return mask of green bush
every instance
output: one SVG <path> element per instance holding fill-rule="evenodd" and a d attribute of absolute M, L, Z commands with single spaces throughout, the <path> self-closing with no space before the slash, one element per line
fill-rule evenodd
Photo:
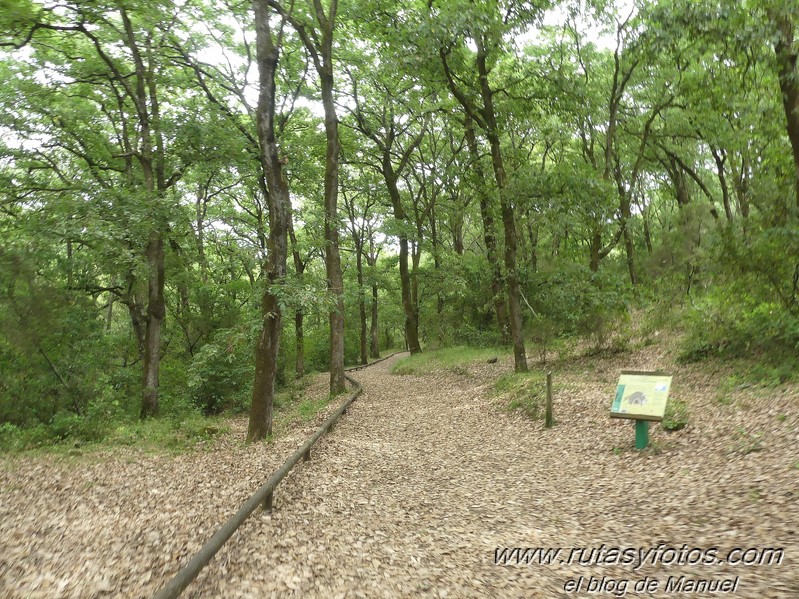
<path fill-rule="evenodd" d="M 558 336 L 579 335 L 591 340 L 594 351 L 626 349 L 629 339 L 627 325 L 629 318 L 629 307 L 627 299 L 630 295 L 629 283 L 621 275 L 609 270 L 593 273 L 586 266 L 567 262 L 544 272 L 531 273 L 525 285 L 525 294 L 534 316 L 526 309 L 529 320 L 534 342 L 545 350 L 551 342 L 556 331 Z"/>
<path fill-rule="evenodd" d="M 671 432 L 680 430 L 686 426 L 689 420 L 689 412 L 687 403 L 674 397 L 670 397 L 667 403 L 665 413 L 660 426 L 665 430 Z"/>
<path fill-rule="evenodd" d="M 208 342 L 194 355 L 188 368 L 187 385 L 188 395 L 194 403 L 206 415 L 219 414 L 226 410 L 241 411 L 248 407 L 246 393 L 252 381 L 252 346 L 243 331 L 236 329 L 225 329 L 217 332 L 212 341 Z M 176 414 L 185 409 L 175 409 Z"/>
<path fill-rule="evenodd" d="M 716 289 L 694 304 L 686 317 L 687 334 L 677 359 L 682 362 L 691 362 L 713 356 L 746 357 L 756 353 L 763 353 L 783 360 L 792 358 L 799 347 L 799 318 L 785 310 L 780 304 L 761 301 L 751 296 L 733 295 L 730 290 Z"/>

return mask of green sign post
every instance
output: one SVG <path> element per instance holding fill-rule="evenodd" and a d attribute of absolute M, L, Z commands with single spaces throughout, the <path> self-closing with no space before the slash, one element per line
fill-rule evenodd
<path fill-rule="evenodd" d="M 666 373 L 656 372 L 622 371 L 620 376 L 610 414 L 611 418 L 626 418 L 635 420 L 635 447 L 639 450 L 646 448 L 648 444 L 649 421 L 662 421 L 664 415 L 672 376 Z"/>

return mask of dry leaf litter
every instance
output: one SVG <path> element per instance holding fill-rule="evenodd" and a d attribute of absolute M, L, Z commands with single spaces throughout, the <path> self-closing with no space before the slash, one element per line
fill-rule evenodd
<path fill-rule="evenodd" d="M 574 358 L 556 364 L 555 428 L 549 430 L 519 414 L 506 412 L 492 393 L 492 381 L 513 367 L 509 359 L 469 367 L 468 373 L 440 372 L 415 377 L 388 374 L 397 357 L 355 373 L 365 391 L 331 433 L 314 446 L 311 462 L 299 465 L 276 490 L 274 512 L 256 511 L 182 595 L 189 598 L 576 597 L 613 597 L 615 593 L 566 592 L 568 579 L 603 577 L 630 581 L 626 596 L 641 596 L 631 585 L 648 576 L 664 584 L 669 576 L 705 579 L 740 578 L 735 596 L 747 598 L 799 598 L 799 405 L 796 386 L 736 390 L 732 405 L 715 401 L 724 371 L 708 372 L 699 365 L 675 367 L 669 351 L 651 346 L 631 355 Z M 174 456 L 115 450 L 76 458 L 23 456 L 4 459 L 0 473 L 0 598 L 152 597 L 327 416 L 321 413 L 314 422 L 296 426 L 272 444 L 242 445 L 246 422 L 240 418 L 212 448 Z M 553 548 L 656 547 L 660 542 L 679 548 L 784 547 L 782 565 L 645 566 L 564 564 L 494 565 L 497 547 Z M 607 418 L 619 369 L 675 370 L 672 393 L 689 402 L 690 425 L 674 434 L 651 427 L 652 450 L 634 451 L 632 423 Z M 324 395 L 324 377 L 308 392 Z"/>

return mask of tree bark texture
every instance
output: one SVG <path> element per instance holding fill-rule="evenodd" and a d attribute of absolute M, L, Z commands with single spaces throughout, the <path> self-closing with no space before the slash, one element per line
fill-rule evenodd
<path fill-rule="evenodd" d="M 261 304 L 262 329 L 257 340 L 255 355 L 255 375 L 247 436 L 247 442 L 259 441 L 272 433 L 272 414 L 282 318 L 280 307 L 273 287 L 285 278 L 288 247 L 287 239 L 290 215 L 290 201 L 287 183 L 283 176 L 274 126 L 275 104 L 275 78 L 280 52 L 280 38 L 274 43 L 269 23 L 269 11 L 265 0 L 254 0 L 256 39 L 256 52 L 259 75 L 259 95 L 257 111 L 257 124 L 261 163 L 268 191 L 266 199 L 269 213 L 269 231 L 267 260 L 265 269 L 266 285 Z"/>

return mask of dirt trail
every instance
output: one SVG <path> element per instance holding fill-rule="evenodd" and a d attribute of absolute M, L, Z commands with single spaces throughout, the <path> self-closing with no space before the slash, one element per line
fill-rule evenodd
<path fill-rule="evenodd" d="M 557 427 L 545 432 L 540 424 L 500 410 L 489 399 L 488 382 L 509 369 L 509 361 L 472 367 L 468 375 L 393 376 L 388 373 L 396 358 L 355 373 L 366 391 L 332 433 L 317 444 L 311 461 L 295 470 L 277 490 L 274 513 L 255 512 L 183 595 L 196 598 L 225 597 L 620 597 L 620 586 L 588 594 L 589 576 L 627 580 L 626 597 L 645 596 L 634 592 L 635 581 L 656 578 L 662 591 L 670 578 L 738 579 L 735 597 L 799 597 L 799 515 L 796 483 L 799 477 L 788 456 L 799 459 L 797 398 L 792 396 L 778 425 L 772 417 L 761 426 L 768 436 L 763 451 L 731 453 L 729 441 L 740 417 L 735 413 L 716 415 L 723 424 L 711 427 L 693 426 L 671 436 L 652 431 L 663 452 L 613 451 L 632 444 L 631 425 L 607 417 L 616 364 L 607 362 L 593 381 L 565 373 L 556 398 Z M 158 459 L 127 473 L 141 498 L 141 484 L 155 500 L 145 507 L 162 515 L 152 516 L 139 504 L 98 504 L 73 474 L 68 490 L 56 486 L 47 499 L 69 498 L 74 504 L 64 518 L 77 509 L 89 536 L 78 543 L 67 523 L 60 528 L 44 509 L 48 501 L 31 505 L 32 517 L 0 509 L 0 596 L 149 597 L 199 546 L 286 454 L 304 431 L 298 433 L 255 457 L 238 447 L 217 449 L 206 458 L 208 472 L 197 472 L 195 458 Z M 611 546 L 655 548 L 661 543 L 680 549 L 719 547 L 719 557 L 734 547 L 784 547 L 785 555 L 782 565 L 609 565 Z M 553 564 L 495 565 L 497 547 L 564 548 Z M 187 483 L 197 498 L 186 519 L 178 518 L 175 500 L 167 499 L 180 466 L 204 481 Z M 54 469 L 46 463 L 38 469 L 20 465 L 3 473 L 3 499 L 16 497 L 10 489 Z M 564 563 L 572 548 L 601 549 L 604 565 Z M 104 538 L 102 523 L 122 520 L 128 532 L 114 541 Z M 663 368 L 663 356 L 643 355 L 624 367 Z M 31 564 L 45 565 L 38 587 L 31 579 Z M 583 579 L 579 592 L 564 591 L 567 581 Z M 696 403 L 695 419 L 717 407 Z M 43 536 L 31 551 L 30 531 Z M 58 569 L 51 564 L 65 562 L 74 569 Z M 193 497 L 181 486 L 183 501 Z M 681 597 L 687 592 L 655 595 Z M 693 393 L 702 392 L 696 377 Z M 24 576 L 24 586 L 11 579 Z"/>

